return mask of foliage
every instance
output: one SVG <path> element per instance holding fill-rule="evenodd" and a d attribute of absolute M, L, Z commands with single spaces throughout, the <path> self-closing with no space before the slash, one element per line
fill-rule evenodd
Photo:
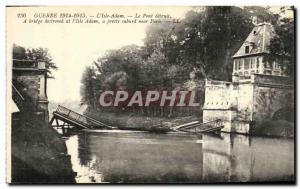
<path fill-rule="evenodd" d="M 86 104 L 91 107 L 95 107 L 94 105 L 96 101 L 95 95 L 95 91 L 96 83 L 95 73 L 93 69 L 87 66 L 83 73 L 83 75 L 81 81 L 82 84 L 80 89 L 81 99 L 81 105 Z"/>
<path fill-rule="evenodd" d="M 92 94 L 82 94 L 83 99 L 83 103 L 89 103 L 86 97 L 93 95 L 98 97 L 101 91 L 106 90 L 127 90 L 132 91 L 153 89 L 157 90 L 181 88 L 187 83 L 192 80 L 206 79 L 227 80 L 231 80 L 232 68 L 232 56 L 239 48 L 254 26 L 253 23 L 254 18 L 260 21 L 267 21 L 277 25 L 280 15 L 274 14 L 268 8 L 252 6 L 253 7 L 219 7 L 196 7 L 187 13 L 180 23 L 176 23 L 167 22 L 149 25 L 146 31 L 146 36 L 144 40 L 144 46 L 137 46 L 133 45 L 114 50 L 109 51 L 103 56 L 98 58 L 91 67 L 97 67 L 94 69 L 95 84 L 93 90 L 83 90 Z M 81 84 L 86 85 L 90 82 L 90 78 L 84 76 Z M 293 49 L 291 43 L 290 46 L 285 45 L 283 49 L 288 50 Z M 280 41 L 285 33 L 278 30 Z M 294 57 L 293 52 L 289 52 L 289 57 Z M 166 109 L 161 108 L 161 116 Z M 143 113 L 148 110 L 139 109 Z M 157 114 L 156 110 L 152 113 Z"/>
<path fill-rule="evenodd" d="M 294 77 L 294 72 L 295 72 L 294 68 L 295 64 L 295 45 L 294 40 L 295 42 L 294 35 L 295 37 L 294 30 L 295 30 L 294 25 L 294 19 L 292 18 L 284 18 L 280 19 L 280 23 L 277 25 L 275 25 L 275 29 L 276 35 L 275 37 L 271 39 L 270 46 L 270 52 L 269 56 L 267 56 L 268 61 L 275 61 L 282 65 L 285 69 L 286 73 L 292 77 Z"/>
<path fill-rule="evenodd" d="M 45 63 L 46 69 L 48 73 L 48 78 L 52 78 L 51 74 L 51 70 L 57 70 L 58 68 L 56 65 L 56 63 L 54 63 L 48 49 L 39 47 L 40 48 L 25 48 L 21 46 L 14 44 L 13 47 L 13 59 L 22 60 L 23 60 L 44 61 Z"/>

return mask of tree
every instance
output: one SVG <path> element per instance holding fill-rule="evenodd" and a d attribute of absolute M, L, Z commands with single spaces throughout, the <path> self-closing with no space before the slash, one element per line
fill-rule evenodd
<path fill-rule="evenodd" d="M 132 90 L 136 90 L 139 86 L 140 78 L 139 80 L 141 66 L 143 59 L 142 61 L 141 54 L 141 48 L 135 45 L 131 45 L 133 46 L 127 46 L 120 48 L 122 49 L 108 51 L 105 55 L 105 56 L 99 58 L 95 63 L 97 66 L 98 70 L 103 76 L 103 80 L 106 80 L 106 78 L 109 78 L 116 73 L 123 73 L 122 75 L 126 74 L 126 77 L 127 89 Z M 116 86 L 111 86 L 112 88 L 111 89 L 118 87 Z"/>
<path fill-rule="evenodd" d="M 145 88 L 154 86 L 158 88 L 160 87 L 167 86 L 166 69 L 167 71 L 167 62 L 166 58 L 162 52 L 158 49 L 156 49 L 150 56 L 147 60 L 143 62 L 143 64 L 140 75 L 141 75 L 140 78 L 142 78 L 142 83 Z"/>
<path fill-rule="evenodd" d="M 268 20 L 275 21 L 276 17 L 267 8 L 261 7 L 247 7 L 243 8 L 237 7 L 207 7 L 195 8 L 188 12 L 185 17 L 179 24 L 165 24 L 164 27 L 156 26 L 150 26 L 146 34 L 145 45 L 149 52 L 153 52 L 157 48 L 161 48 L 161 52 L 163 52 L 169 65 L 176 65 L 185 69 L 180 70 L 183 81 L 188 79 L 191 72 L 195 74 L 197 79 L 201 79 L 206 78 L 222 80 L 230 80 L 232 71 L 232 55 L 236 52 L 247 36 L 253 27 L 252 20 L 253 16 L 258 16 L 259 20 Z"/>
<path fill-rule="evenodd" d="M 15 44 L 13 44 L 13 59 L 21 59 L 21 60 L 26 58 L 26 49 L 23 47 L 19 46 Z"/>
<path fill-rule="evenodd" d="M 182 85 L 192 79 L 205 79 L 230 80 L 232 72 L 232 55 L 238 50 L 253 27 L 252 18 L 257 15 L 259 20 L 270 21 L 276 23 L 277 15 L 272 14 L 268 8 L 262 7 L 220 7 L 208 7 L 194 8 L 186 14 L 180 23 L 165 22 L 158 24 L 149 25 L 146 31 L 146 36 L 142 47 L 132 45 L 109 51 L 95 62 L 99 74 L 96 75 L 98 86 L 93 90 L 114 90 L 119 88 L 133 91 L 140 90 L 152 90 L 173 89 L 178 86 Z"/>
<path fill-rule="evenodd" d="M 275 29 L 276 35 L 273 39 L 272 37 L 269 48 L 270 50 L 270 54 L 266 57 L 269 62 L 277 61 L 283 68 L 286 68 L 284 70 L 287 74 L 293 78 L 294 78 L 294 74 L 295 70 L 294 71 L 295 59 L 295 43 L 294 45 L 295 38 L 294 29 L 295 31 L 294 24 L 294 19 L 292 18 L 282 18 L 281 17 L 279 25 L 275 25 Z"/>
<path fill-rule="evenodd" d="M 86 67 L 83 73 L 81 81 L 81 86 L 80 90 L 81 98 L 81 105 L 86 104 L 90 107 L 95 107 L 95 103 L 97 102 L 96 95 L 95 84 L 96 84 L 95 80 L 96 80 L 95 70 L 91 67 Z"/>

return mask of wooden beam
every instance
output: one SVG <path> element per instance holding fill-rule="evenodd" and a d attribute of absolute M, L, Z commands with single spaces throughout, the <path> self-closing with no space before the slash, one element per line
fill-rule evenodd
<path fill-rule="evenodd" d="M 72 123 L 73 124 L 77 126 L 82 127 L 86 129 L 90 129 L 88 127 L 83 125 L 80 123 L 78 123 L 78 122 L 67 117 L 59 114 L 58 113 L 54 113 L 60 120 L 64 121 L 65 120 Z"/>
<path fill-rule="evenodd" d="M 55 119 L 56 121 L 56 123 L 58 127 L 60 126 L 57 118 Z"/>
<path fill-rule="evenodd" d="M 51 126 L 54 120 L 55 116 L 53 115 L 49 123 Z"/>

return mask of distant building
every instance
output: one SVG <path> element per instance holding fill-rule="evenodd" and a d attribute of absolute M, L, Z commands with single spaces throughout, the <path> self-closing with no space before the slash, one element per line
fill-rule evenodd
<path fill-rule="evenodd" d="M 233 63 L 232 82 L 222 81 L 207 80 L 205 87 L 205 102 L 203 108 L 203 122 L 221 119 L 225 122 L 223 131 L 241 133 L 250 133 L 252 125 L 274 117 L 279 112 L 293 107 L 294 97 L 294 90 L 290 80 L 284 73 L 284 68 L 276 62 L 266 62 L 265 55 L 269 53 L 268 47 L 271 39 L 275 34 L 273 26 L 268 23 L 262 23 L 255 26 L 238 51 L 233 55 Z"/>

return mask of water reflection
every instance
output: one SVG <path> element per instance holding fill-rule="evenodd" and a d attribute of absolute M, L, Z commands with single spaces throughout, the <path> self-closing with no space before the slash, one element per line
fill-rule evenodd
<path fill-rule="evenodd" d="M 265 138 L 251 138 L 241 135 L 231 135 L 222 133 L 220 136 L 203 135 L 203 140 L 195 135 L 171 134 L 156 134 L 136 132 L 111 132 L 95 133 L 83 132 L 68 138 L 67 143 L 68 151 L 71 156 L 74 171 L 78 172 L 76 180 L 81 183 L 90 182 L 131 183 L 188 183 L 211 182 L 221 182 L 272 181 L 289 181 L 293 180 L 294 172 L 294 151 L 293 140 Z"/>
<path fill-rule="evenodd" d="M 216 180 L 222 182 L 228 181 L 235 182 L 240 182 L 279 181 L 292 181 L 294 174 L 294 147 L 293 140 L 283 139 L 267 138 L 255 137 L 251 138 L 243 135 L 236 135 L 222 134 L 222 138 L 218 139 L 207 136 L 204 137 L 205 142 L 203 143 L 204 165 L 204 180 Z"/>

